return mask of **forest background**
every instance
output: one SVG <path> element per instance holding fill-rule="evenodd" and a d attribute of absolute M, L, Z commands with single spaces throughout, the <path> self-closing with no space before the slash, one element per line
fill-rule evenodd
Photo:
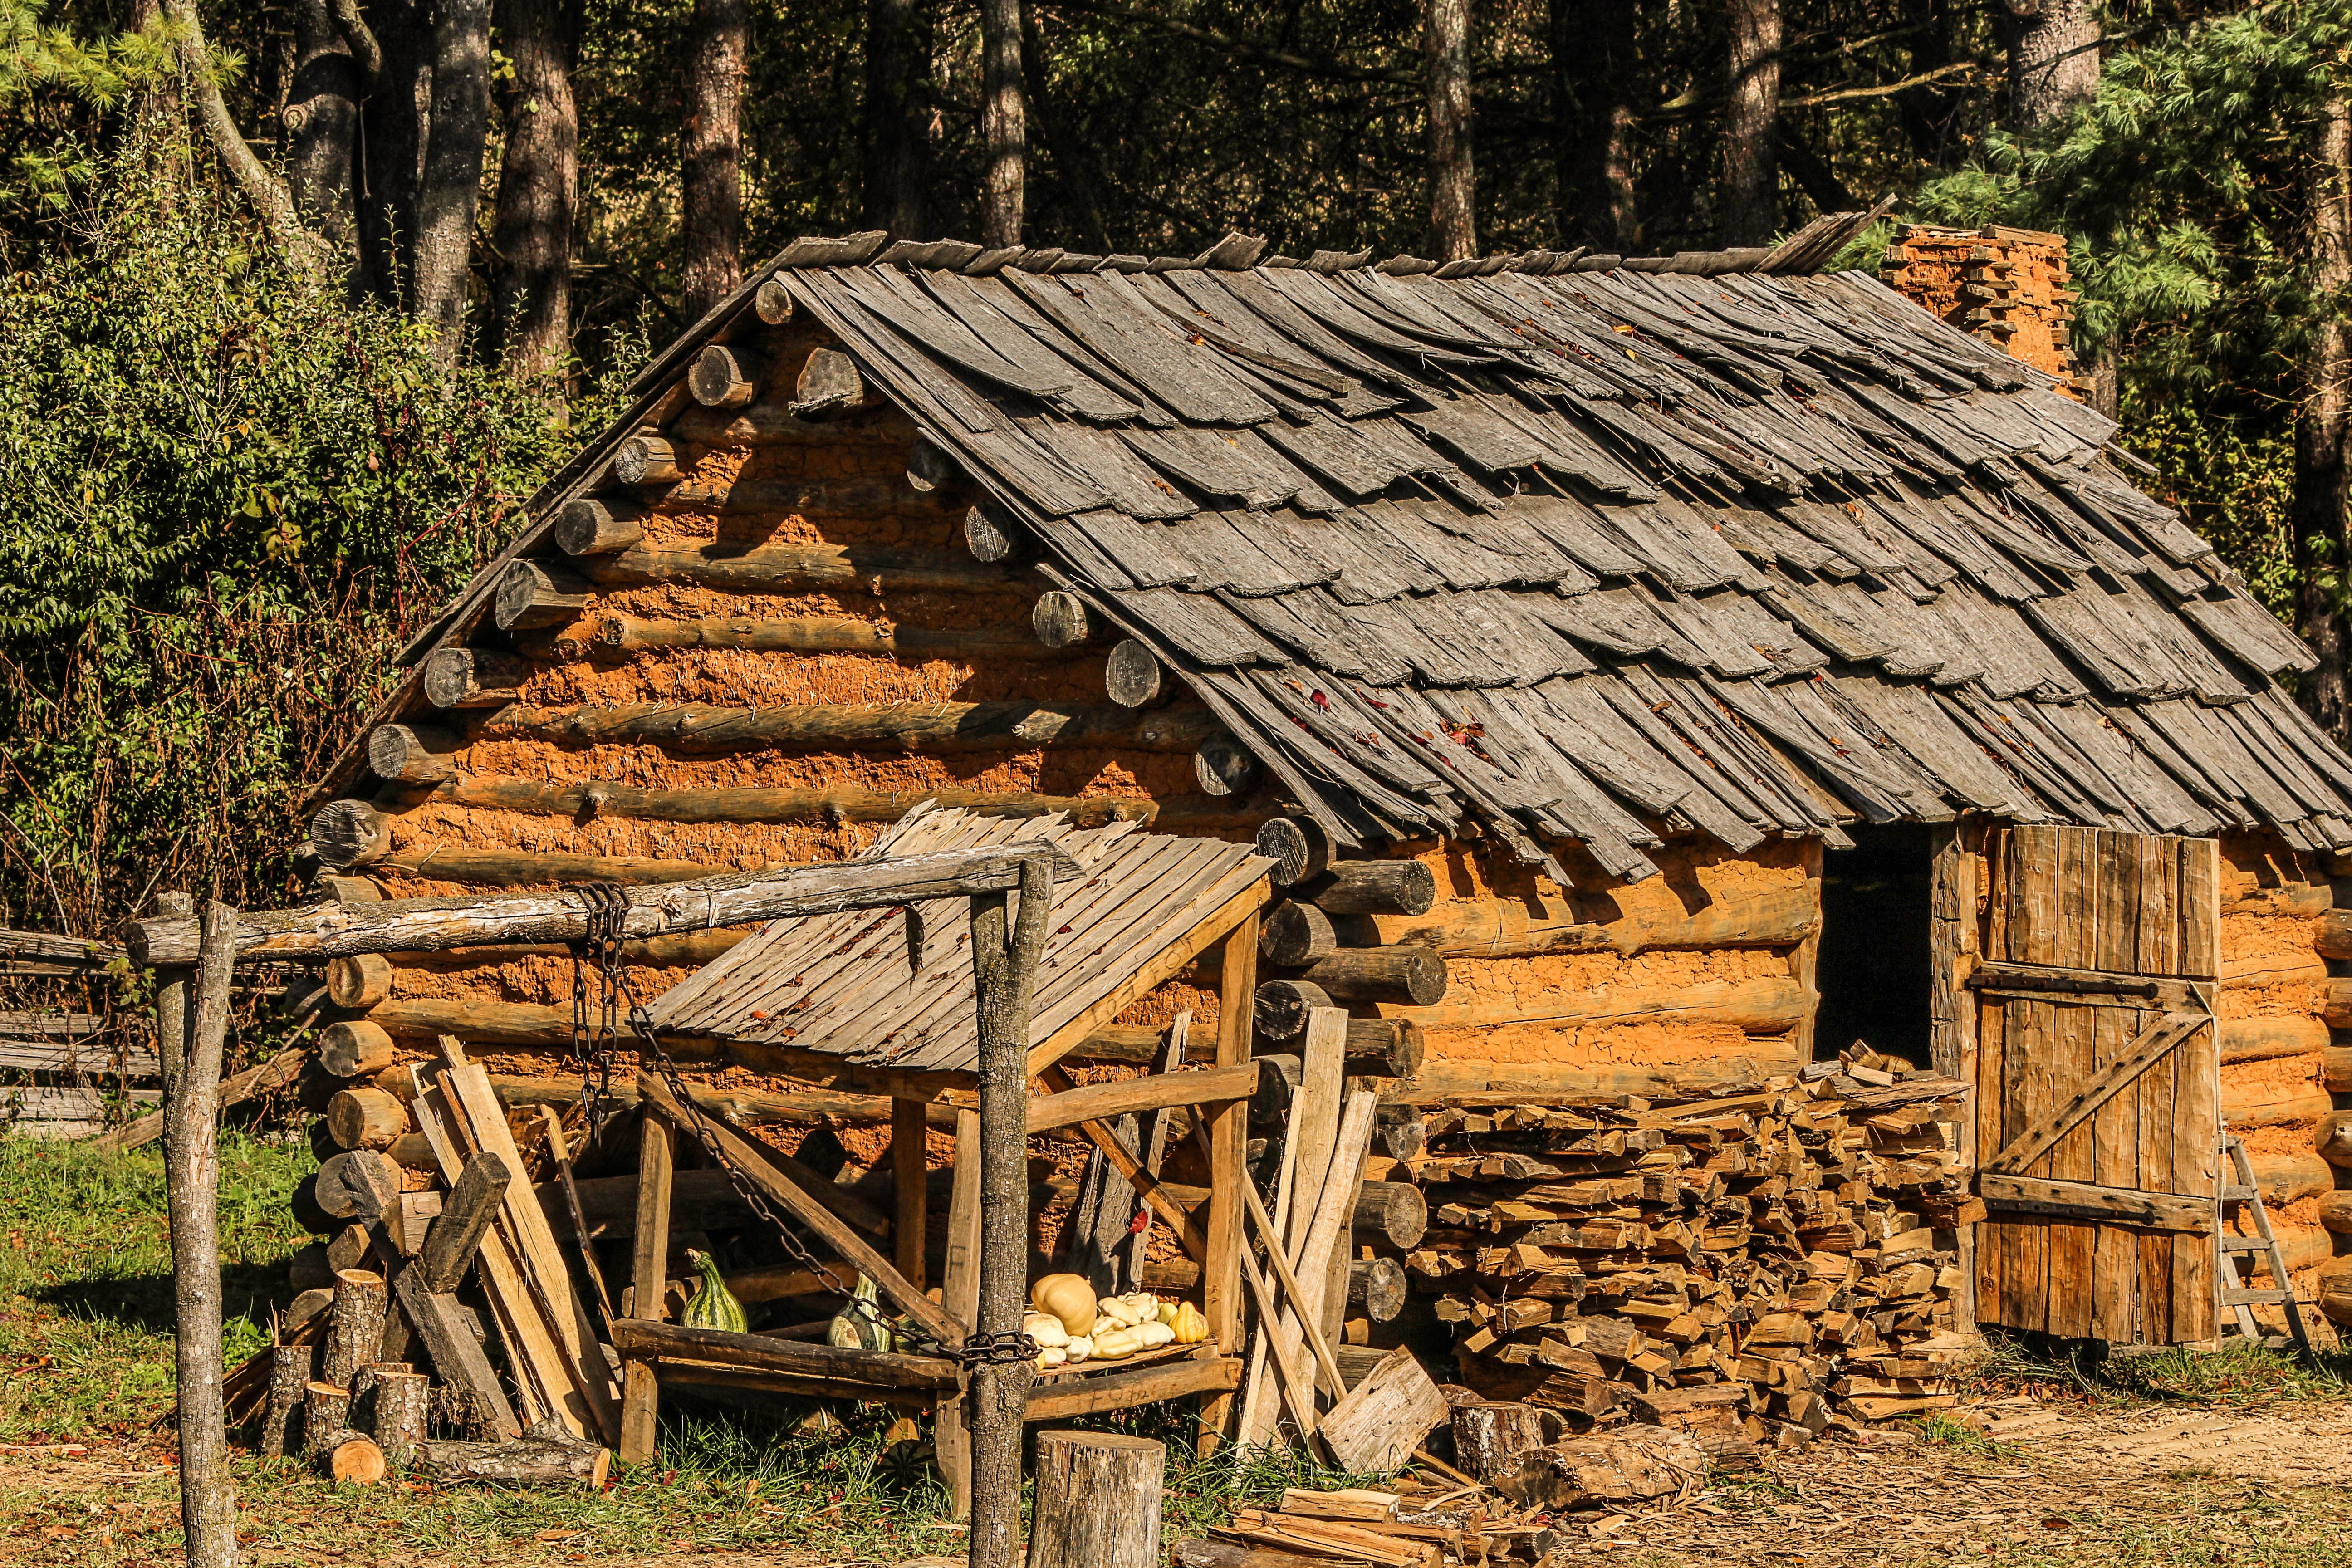
<path fill-rule="evenodd" d="M 1893 196 L 1904 219 L 2050 228 L 2068 236 L 2079 289 L 2076 354 L 2154 479 L 2324 657 L 2300 695 L 2338 733 L 2346 732 L 2347 440 L 2352 426 L 2352 122 L 2346 50 L 2352 0 L 2273 0 L 2249 7 L 2095 0 L 0 0 L 0 923 L 102 935 L 167 887 L 270 904 L 295 891 L 296 796 L 391 682 L 390 653 L 516 529 L 524 499 L 605 416 L 627 374 L 793 235 L 872 229 L 1107 253 L 1190 254 L 1238 229 L 1296 255 L 1321 247 L 1454 257 L 1578 245 L 1633 255 L 1768 241 L 1817 215 Z M 1874 268 L 1885 225 L 1842 260 Z"/>

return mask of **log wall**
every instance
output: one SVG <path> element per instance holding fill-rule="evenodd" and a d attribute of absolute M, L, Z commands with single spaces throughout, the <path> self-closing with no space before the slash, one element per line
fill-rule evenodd
<path fill-rule="evenodd" d="M 2328 937 L 2339 895 L 2339 873 L 2352 873 L 2352 865 L 2290 848 L 2268 836 L 2222 839 L 2221 980 L 2216 1008 L 2220 1020 L 2221 1115 L 2244 1142 L 2261 1181 L 2273 1223 L 2284 1244 L 2294 1281 L 2305 1301 L 2315 1299 L 2321 1276 L 2352 1269 L 2352 1235 L 2334 1235 L 2322 1223 L 2332 1192 L 2352 1188 L 2352 1150 L 2335 1152 L 2341 1167 L 2321 1153 L 2335 1108 L 2352 1105 L 2352 1096 L 2332 1092 L 2328 1068 L 2331 1047 L 2352 1043 L 2352 1035 L 2329 1026 L 2330 980 L 2352 974 L 2352 965 L 2323 956 L 2322 948 L 2352 949 Z M 2352 1090 L 2352 1076 L 2338 1076 L 2336 1084 Z"/>

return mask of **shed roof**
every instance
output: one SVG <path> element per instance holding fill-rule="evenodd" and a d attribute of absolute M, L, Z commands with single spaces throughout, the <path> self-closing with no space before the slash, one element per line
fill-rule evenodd
<path fill-rule="evenodd" d="M 2352 764 L 2273 679 L 2315 662 L 2178 514 L 2125 481 L 2112 421 L 2060 394 L 2053 379 L 1958 331 L 1864 275 L 1801 276 L 1806 247 L 1625 262 L 1548 252 L 1446 266 L 1334 253 L 1264 259 L 1239 237 L 1187 263 L 902 244 L 801 240 L 761 272 L 844 342 L 864 373 L 1044 544 L 1039 569 L 1159 652 L 1306 807 L 1346 842 L 1457 830 L 1468 813 L 1558 876 L 1546 838 L 1580 839 L 1612 873 L 1645 876 L 1662 833 L 1696 828 L 1738 849 L 1780 833 L 1843 839 L 1840 822 L 1947 819 L 1960 810 L 2189 835 L 2269 825 L 2299 847 L 2352 847 Z M 690 342 L 665 354 L 659 382 L 682 374 Z M 721 336 L 750 294 L 696 329 Z M 452 618 L 462 631 L 487 584 Z"/>
<path fill-rule="evenodd" d="M 655 1001 L 648 1012 L 662 1030 L 817 1053 L 865 1067 L 966 1074 L 977 1069 L 976 996 L 966 899 L 925 901 L 904 910 L 861 911 L 773 921 Z M 1165 978 L 1265 899 L 1268 860 L 1244 844 L 1148 833 L 1132 821 L 1079 829 L 1059 814 L 1034 819 L 992 818 L 924 803 L 894 826 L 868 853 L 877 856 L 1038 840 L 1057 844 L 1080 864 L 1085 876 L 1059 887 L 1032 1000 L 1030 1046 L 1042 1046 L 1067 1028 L 1097 1026 Z"/>

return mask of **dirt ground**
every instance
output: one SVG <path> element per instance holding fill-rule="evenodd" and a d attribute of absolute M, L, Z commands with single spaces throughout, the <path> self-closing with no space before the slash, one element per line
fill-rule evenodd
<path fill-rule="evenodd" d="M 1578 1515 L 1559 1520 L 1547 1568 L 1601 1563 L 1651 1568 L 1684 1563 L 1902 1567 L 1911 1564 L 2230 1564 L 2233 1568 L 2338 1568 L 2352 1562 L 2352 1506 L 2337 1495 L 2352 1466 L 2352 1405 L 2288 1404 L 2250 1412 L 2165 1404 L 2123 1409 L 2017 1399 L 1977 1405 L 1926 1439 L 1908 1431 L 1875 1433 L 1865 1447 L 1832 1442 L 1779 1457 L 1769 1475 L 1725 1477 L 1673 1510 L 1647 1515 Z M 410 1503 L 405 1530 L 371 1531 L 369 1504 L 320 1507 L 320 1496 L 260 1495 L 244 1487 L 247 1562 L 322 1568 L 404 1568 L 478 1561 L 612 1563 L 648 1568 L 858 1568 L 961 1563 L 962 1540 L 945 1531 L 913 1556 L 791 1549 L 796 1521 L 774 1518 L 775 1548 L 626 1552 L 560 1527 L 510 1534 L 486 1554 L 484 1532 L 463 1529 L 429 1546 Z M 0 1446 L 0 1563 L 160 1566 L 178 1560 L 176 1481 L 167 1443 Z"/>

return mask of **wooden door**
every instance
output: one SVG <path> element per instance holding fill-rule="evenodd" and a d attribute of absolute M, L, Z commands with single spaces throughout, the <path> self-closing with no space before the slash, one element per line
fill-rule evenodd
<path fill-rule="evenodd" d="M 1959 984 L 1975 995 L 1975 1142 L 1980 1193 L 1992 1215 L 1976 1238 L 1979 1323 L 2124 1344 L 2207 1342 L 2217 1334 L 2215 1240 L 2219 1172 L 2218 1049 L 2211 1005 L 2218 970 L 2218 859 L 2215 841 L 2071 827 L 2013 826 L 1987 830 L 1976 870 L 1984 878 L 1973 969 Z"/>

